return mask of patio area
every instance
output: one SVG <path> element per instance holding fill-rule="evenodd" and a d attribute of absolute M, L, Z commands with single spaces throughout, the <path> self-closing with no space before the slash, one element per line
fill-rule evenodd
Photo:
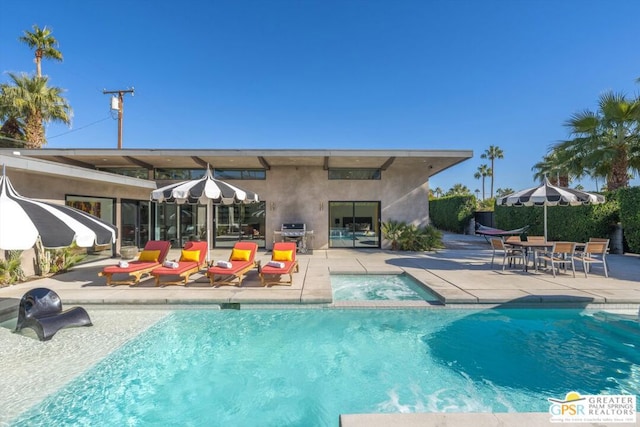
<path fill-rule="evenodd" d="M 261 287 L 257 269 L 248 273 L 241 287 L 229 286 L 211 287 L 206 276 L 200 273 L 193 275 L 189 286 L 175 286 L 155 287 L 152 279 L 144 279 L 137 288 L 125 285 L 105 286 L 105 279 L 97 276 L 104 266 L 116 263 L 115 259 L 106 259 L 79 265 L 67 273 L 0 288 L 0 314 L 13 311 L 22 295 L 33 287 L 47 287 L 57 291 L 65 304 L 238 304 L 346 306 L 410 306 L 430 308 L 443 307 L 425 302 L 332 302 L 330 274 L 398 274 L 406 272 L 424 284 L 436 294 L 444 306 L 455 308 L 504 304 L 570 306 L 605 305 L 611 307 L 637 309 L 640 303 L 640 257 L 632 254 L 609 255 L 610 277 L 606 279 L 598 267 L 585 278 L 580 264 L 575 278 L 568 274 L 560 274 L 555 279 L 548 271 L 525 272 L 518 268 L 502 270 L 490 267 L 492 250 L 486 240 L 479 236 L 444 234 L 445 249 L 427 253 L 344 249 L 314 250 L 312 254 L 299 254 L 300 272 L 294 274 L 293 286 Z M 211 254 L 213 260 L 228 259 L 230 249 L 214 249 Z M 264 264 L 270 259 L 270 253 L 260 250 L 255 258 Z M 167 259 L 173 259 L 179 256 L 178 250 L 172 250 Z"/>

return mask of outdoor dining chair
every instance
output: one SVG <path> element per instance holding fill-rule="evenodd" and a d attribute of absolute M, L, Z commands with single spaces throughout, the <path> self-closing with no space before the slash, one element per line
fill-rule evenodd
<path fill-rule="evenodd" d="M 545 248 L 541 247 L 535 247 L 535 246 L 530 248 L 530 250 L 527 255 L 530 256 L 535 267 L 539 252 Z M 528 242 L 544 244 L 546 240 L 544 236 L 531 235 L 533 236 L 527 236 L 527 240 Z"/>
<path fill-rule="evenodd" d="M 524 252 L 522 249 L 517 249 L 510 246 L 506 244 L 502 239 L 498 238 L 491 238 L 490 240 L 491 246 L 493 250 L 491 262 L 491 268 L 493 268 L 494 260 L 496 256 L 502 255 L 502 270 L 504 271 L 508 261 L 510 267 L 513 261 L 514 264 L 519 260 L 525 263 Z"/>
<path fill-rule="evenodd" d="M 558 271 L 561 265 L 566 272 L 568 264 L 572 269 L 573 276 L 575 279 L 575 258 L 576 242 L 554 242 L 551 251 L 546 253 L 540 254 L 537 259 L 538 260 L 537 264 L 540 265 L 540 260 L 550 264 L 553 276 L 556 277 L 556 268 Z"/>
<path fill-rule="evenodd" d="M 584 272 L 587 279 L 588 275 L 588 271 L 590 268 L 591 264 L 602 264 L 603 266 L 605 277 L 608 277 L 608 273 L 606 255 L 608 248 L 609 239 L 604 239 L 607 241 L 590 241 L 585 244 L 584 250 L 580 253 L 579 258 L 583 265 Z"/>

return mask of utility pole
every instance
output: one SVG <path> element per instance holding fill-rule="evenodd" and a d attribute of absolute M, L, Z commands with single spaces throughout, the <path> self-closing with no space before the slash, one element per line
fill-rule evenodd
<path fill-rule="evenodd" d="M 123 120 L 124 94 L 130 93 L 133 97 L 134 93 L 134 88 L 132 87 L 131 89 L 108 91 L 105 89 L 103 90 L 103 94 L 110 94 L 114 95 L 117 94 L 118 96 L 116 99 L 115 95 L 112 99 L 111 108 L 113 110 L 118 110 L 118 149 L 122 149 Z"/>

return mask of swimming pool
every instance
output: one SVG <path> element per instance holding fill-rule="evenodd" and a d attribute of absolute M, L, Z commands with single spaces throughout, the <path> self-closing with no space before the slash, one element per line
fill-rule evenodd
<path fill-rule="evenodd" d="M 332 292 L 334 301 L 355 301 L 378 300 L 413 301 L 422 300 L 433 302 L 439 302 L 439 298 L 410 276 L 405 274 L 331 274 L 331 280 Z"/>
<path fill-rule="evenodd" d="M 548 410 L 547 397 L 562 397 L 571 389 L 583 394 L 640 394 L 640 334 L 638 320 L 619 315 L 572 310 L 519 309 L 467 310 L 185 310 L 175 311 L 56 393 L 11 423 L 16 426 L 85 425 L 119 426 L 184 425 L 337 425 L 340 413 L 427 412 L 524 412 Z"/>

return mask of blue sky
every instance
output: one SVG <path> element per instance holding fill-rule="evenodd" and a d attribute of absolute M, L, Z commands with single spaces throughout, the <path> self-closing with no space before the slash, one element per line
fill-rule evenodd
<path fill-rule="evenodd" d="M 503 149 L 505 158 L 496 162 L 494 187 L 520 189 L 535 185 L 531 169 L 554 143 L 569 136 L 563 124 L 574 112 L 595 108 L 599 94 L 611 90 L 633 95 L 639 92 L 640 58 L 637 48 L 637 26 L 640 4 L 637 0 L 443 1 L 374 0 L 312 1 L 277 0 L 231 1 L 51 1 L 5 2 L 0 21 L 0 81 L 8 81 L 7 72 L 35 72 L 32 51 L 17 38 L 34 24 L 52 28 L 64 58 L 63 63 L 44 61 L 43 70 L 54 86 L 62 87 L 74 110 L 73 127 L 51 125 L 47 128 L 48 148 L 117 148 L 117 121 L 110 116 L 109 97 L 101 91 L 135 87 L 135 96 L 125 98 L 123 148 L 165 148 L 472 149 L 475 157 L 432 178 L 430 187 L 446 189 L 459 182 L 474 190 L 482 186 L 472 175 L 483 162 L 479 155 L 492 144 Z M 593 182 L 585 181 L 586 189 L 596 189 Z"/>

